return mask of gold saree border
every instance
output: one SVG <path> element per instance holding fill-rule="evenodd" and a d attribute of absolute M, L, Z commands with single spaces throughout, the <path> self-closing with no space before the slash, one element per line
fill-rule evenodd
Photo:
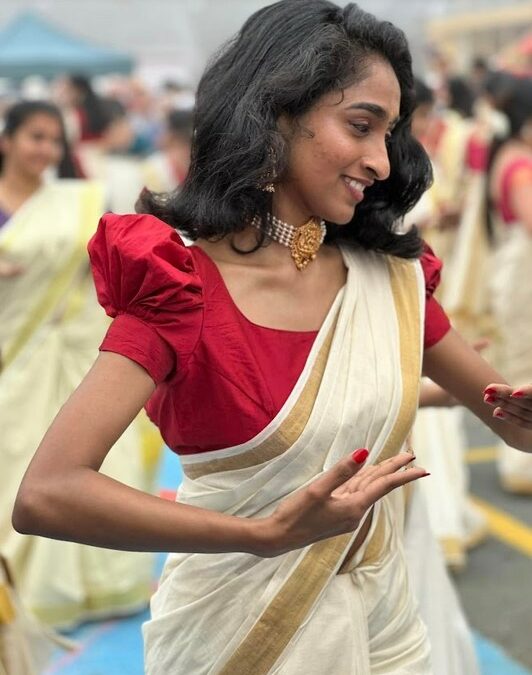
<path fill-rule="evenodd" d="M 63 266 L 52 279 L 41 300 L 29 315 L 20 328 L 17 334 L 7 346 L 2 356 L 0 371 L 6 368 L 16 357 L 28 342 L 39 327 L 51 314 L 59 301 L 64 297 L 73 282 L 81 264 L 87 259 L 85 246 L 96 225 L 100 212 L 100 187 L 94 183 L 89 183 L 82 186 L 80 198 L 81 203 L 80 210 L 81 223 L 78 238 L 72 253 Z"/>
<path fill-rule="evenodd" d="M 403 388 L 403 395 L 395 424 L 376 462 L 381 462 L 394 456 L 406 441 L 413 425 L 418 407 L 421 367 L 422 343 L 421 316 L 416 268 L 412 263 L 401 259 L 388 257 L 388 266 L 392 293 L 396 310 L 399 334 L 400 364 Z"/>
<path fill-rule="evenodd" d="M 352 543 L 353 536 L 351 533 L 318 542 L 310 546 L 294 570 L 221 670 L 219 675 L 267 675 L 278 660 L 305 619 L 332 576 L 340 567 Z M 421 367 L 421 316 L 416 268 L 412 263 L 388 256 L 387 261 L 399 332 L 400 365 L 403 385 L 403 395 L 396 420 L 377 462 L 391 457 L 400 450 L 407 438 L 414 420 L 418 401 Z M 366 550 L 367 555 L 373 556 L 381 550 L 383 543 L 383 523 L 380 518 Z"/>
<path fill-rule="evenodd" d="M 337 321 L 334 321 L 317 355 L 309 377 L 300 395 L 292 409 L 277 429 L 261 443 L 249 450 L 236 455 L 195 464 L 188 464 L 182 462 L 182 470 L 188 478 L 195 479 L 209 474 L 246 468 L 259 465 L 283 454 L 297 441 L 304 429 L 310 417 L 322 379 L 325 369 Z"/>

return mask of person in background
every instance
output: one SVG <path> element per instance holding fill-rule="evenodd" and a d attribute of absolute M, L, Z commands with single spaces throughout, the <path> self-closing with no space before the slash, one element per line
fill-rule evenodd
<path fill-rule="evenodd" d="M 494 251 L 490 267 L 490 294 L 499 340 L 496 364 L 506 377 L 523 382 L 532 377 L 532 278 L 529 270 L 532 257 L 532 119 L 532 79 L 515 78 L 511 86 L 506 78 L 506 85 L 497 98 L 499 109 L 508 119 L 508 132 L 495 138 L 490 150 L 488 166 L 488 208 L 491 239 Z M 532 458 L 521 455 L 501 442 L 498 467 L 502 486 L 506 491 L 532 495 Z M 494 391 L 489 400 L 492 405 L 497 405 L 498 397 Z"/>
<path fill-rule="evenodd" d="M 475 56 L 472 61 L 469 77 L 469 81 L 471 88 L 474 93 L 475 98 L 481 96 L 484 90 L 486 79 L 491 75 L 492 71 L 488 62 L 483 56 Z"/>
<path fill-rule="evenodd" d="M 184 110 L 175 110 L 168 113 L 166 119 L 166 127 L 160 142 L 161 150 L 148 158 L 143 165 L 143 169 L 146 187 L 153 192 L 171 192 L 183 184 L 188 172 L 190 163 L 190 150 L 193 130 L 192 125 L 192 112 Z"/>
<path fill-rule="evenodd" d="M 432 485 L 420 485 L 426 501 L 430 523 L 442 549 L 448 567 L 455 572 L 463 570 L 467 561 L 467 551 L 482 541 L 487 533 L 486 521 L 468 497 L 468 472 L 464 457 L 468 445 L 463 424 L 463 410 L 448 404 L 443 396 L 443 405 L 433 393 L 438 393 L 434 383 L 425 378 L 423 382 L 421 404 L 413 430 L 412 439 L 413 447 L 421 462 L 434 468 Z M 443 179 L 440 167 L 436 166 L 434 172 L 434 185 L 427 191 L 405 219 L 406 226 L 416 224 L 421 228 L 425 239 L 435 246 L 443 245 L 447 255 L 445 270 L 455 263 L 456 246 L 452 246 L 449 237 L 456 239 L 463 233 L 451 230 L 445 226 L 440 229 L 442 214 L 438 197 L 443 193 L 439 188 L 439 181 Z M 445 135 L 449 133 L 446 114 L 434 112 L 434 94 L 422 81 L 416 80 L 416 108 L 413 115 L 412 128 L 413 133 L 423 145 L 437 156 Z M 441 298 L 446 311 L 450 286 L 457 281 L 445 274 L 446 281 Z M 459 80 L 450 90 L 459 94 L 464 91 Z M 469 102 L 468 96 L 462 105 L 455 100 L 455 104 L 464 109 Z M 456 162 L 462 161 L 457 154 Z"/>
<path fill-rule="evenodd" d="M 68 75 L 63 81 L 62 92 L 62 99 L 67 108 L 73 111 L 76 122 L 77 131 L 73 140 L 81 142 L 92 141 L 100 138 L 107 124 L 107 117 L 101 97 L 95 92 L 89 78 L 83 75 Z"/>
<path fill-rule="evenodd" d="M 100 181 L 105 187 L 105 200 L 106 208 L 117 213 L 130 212 L 134 207 L 135 202 L 144 185 L 141 158 L 130 153 L 135 139 L 135 134 L 125 106 L 117 100 L 112 98 L 106 98 L 101 100 L 101 109 L 106 121 L 99 138 L 78 144 L 77 149 L 77 156 L 84 172 L 89 178 Z"/>
<path fill-rule="evenodd" d="M 255 12 L 204 73 L 198 89 L 190 170 L 181 189 L 169 195 L 144 195 L 142 214 L 104 216 L 89 248 L 100 302 L 114 319 L 92 370 L 59 413 L 40 445 L 22 483 L 13 516 L 19 531 L 123 549 L 171 551 L 144 627 L 146 673 L 276 673 L 318 675 L 333 673 L 428 675 L 443 664 L 432 665 L 430 645 L 412 588 L 421 580 L 438 611 L 451 592 L 443 568 L 427 557 L 432 535 L 414 489 L 405 527 L 406 485 L 429 479 L 405 449 L 417 408 L 421 370 L 464 403 L 506 441 L 522 451 L 532 452 L 532 386 L 511 387 L 458 336 L 433 296 L 441 265 L 425 248 L 415 228 L 400 234 L 396 226 L 431 182 L 429 158 L 409 130 L 414 103 L 411 57 L 403 32 L 350 3 L 343 8 L 324 0 L 283 0 Z M 110 447 L 145 405 L 171 448 L 179 453 L 185 476 L 175 504 L 134 490 L 98 473 Z M 462 660 L 452 639 L 436 658 L 461 664 L 457 671 L 474 675 L 477 666 Z M 410 526 L 418 536 L 410 552 L 419 565 L 419 574 L 410 573 L 403 539 Z M 494 412 L 482 399 L 486 386 L 503 399 Z M 446 615 L 449 636 L 456 628 L 455 616 Z M 196 243 L 184 247 L 176 228 Z"/>
<path fill-rule="evenodd" d="M 152 555 L 113 551 L 34 537 L 21 537 L 12 527 L 10 516 L 18 487 L 33 453 L 35 444 L 54 418 L 56 412 L 86 374 L 108 322 L 101 316 L 86 258 L 86 246 L 103 208 L 103 190 L 99 184 L 87 181 L 46 178 L 49 171 L 64 164 L 64 128 L 59 110 L 48 102 L 19 102 L 7 110 L 0 142 L 0 424 L 0 460 L 2 468 L 0 483 L 0 553 L 8 560 L 24 604 L 46 624 L 67 628 L 87 619 L 137 611 L 145 607 L 151 592 Z M 139 489 L 152 489 L 152 467 L 147 465 L 139 423 L 135 422 L 114 445 L 103 470 Z"/>
<path fill-rule="evenodd" d="M 134 154 L 140 155 L 144 157 L 156 151 L 157 139 L 161 133 L 163 122 L 160 115 L 155 97 L 141 81 L 136 79 L 130 79 L 126 91 L 126 96 L 124 101 L 134 133 L 134 141 L 130 151 Z"/>

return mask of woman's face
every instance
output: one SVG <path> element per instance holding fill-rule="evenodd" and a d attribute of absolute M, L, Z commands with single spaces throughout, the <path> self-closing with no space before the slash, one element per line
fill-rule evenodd
<path fill-rule="evenodd" d="M 34 178 L 39 177 L 46 169 L 59 163 L 63 154 L 62 135 L 62 129 L 59 121 L 52 115 L 45 113 L 35 113 L 25 120 L 21 126 L 10 136 L 2 138 L 2 149 L 6 159 L 19 171 Z"/>
<path fill-rule="evenodd" d="M 364 199 L 364 190 L 377 180 L 385 180 L 389 175 L 390 169 L 387 147 L 387 139 L 399 115 L 400 105 L 400 86 L 392 67 L 385 61 L 376 57 L 368 63 L 365 79 L 340 91 L 336 91 L 323 96 L 311 110 L 300 118 L 290 143 L 288 169 L 282 181 L 276 184 L 273 199 L 273 210 L 275 215 L 295 225 L 301 224 L 313 215 L 338 224 L 350 223 L 357 205 Z"/>

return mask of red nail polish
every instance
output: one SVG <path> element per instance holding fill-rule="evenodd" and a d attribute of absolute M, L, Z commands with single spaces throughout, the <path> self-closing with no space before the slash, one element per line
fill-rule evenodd
<path fill-rule="evenodd" d="M 360 449 L 356 451 L 355 451 L 352 455 L 353 460 L 358 464 L 362 464 L 367 458 L 369 454 L 368 450 L 366 449 Z"/>
<path fill-rule="evenodd" d="M 488 403 L 495 403 L 497 400 L 498 399 L 494 396 L 489 394 L 486 394 L 484 398 L 484 401 Z"/>
<path fill-rule="evenodd" d="M 523 398 L 525 395 L 525 393 L 521 391 L 516 391 L 511 394 L 511 398 Z"/>
<path fill-rule="evenodd" d="M 423 477 L 429 476 L 432 474 L 429 472 L 427 472 L 420 477 Z"/>
<path fill-rule="evenodd" d="M 491 387 L 489 387 L 484 390 L 484 394 L 491 395 L 495 395 L 497 394 L 497 390 Z"/>
<path fill-rule="evenodd" d="M 497 417 L 502 419 L 506 418 L 506 415 L 503 411 L 499 410 L 498 410 L 493 414 Z"/>

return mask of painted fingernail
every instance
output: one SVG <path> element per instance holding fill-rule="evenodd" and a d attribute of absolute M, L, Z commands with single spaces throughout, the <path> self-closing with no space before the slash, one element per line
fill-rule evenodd
<path fill-rule="evenodd" d="M 497 400 L 498 399 L 494 396 L 489 394 L 486 394 L 484 397 L 484 401 L 487 403 L 495 403 Z"/>
<path fill-rule="evenodd" d="M 369 453 L 367 449 L 357 449 L 352 455 L 353 460 L 358 464 L 362 464 L 367 458 L 369 454 Z"/>
<path fill-rule="evenodd" d="M 424 477 L 429 476 L 432 474 L 429 472 L 424 473 L 421 477 Z"/>
<path fill-rule="evenodd" d="M 525 393 L 523 391 L 517 390 L 519 391 L 516 391 L 511 394 L 511 398 L 521 398 L 525 397 Z"/>
<path fill-rule="evenodd" d="M 497 410 L 494 412 L 494 416 L 503 419 L 507 417 L 507 415 L 501 410 Z"/>
<path fill-rule="evenodd" d="M 484 394 L 491 395 L 495 395 L 497 394 L 497 390 L 491 387 L 489 387 L 484 390 Z"/>

